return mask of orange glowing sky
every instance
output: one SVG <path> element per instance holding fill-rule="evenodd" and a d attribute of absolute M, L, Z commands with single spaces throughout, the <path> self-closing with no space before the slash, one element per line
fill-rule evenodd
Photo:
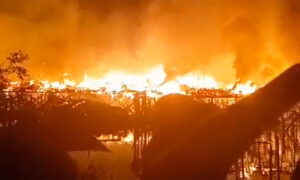
<path fill-rule="evenodd" d="M 178 76 L 199 72 L 204 75 L 212 76 L 216 81 L 228 84 L 240 79 L 244 82 L 251 80 L 258 83 L 263 84 L 291 65 L 299 61 L 298 54 L 300 50 L 300 35 L 299 31 L 300 3 L 294 1 L 270 0 L 205 0 L 201 1 L 187 0 L 101 0 L 97 1 L 89 0 L 76 0 L 72 1 L 56 0 L 0 0 L 0 59 L 4 59 L 10 52 L 21 49 L 30 55 L 31 59 L 26 65 L 30 69 L 30 74 L 36 78 L 58 80 L 63 79 L 63 74 L 67 72 L 70 79 L 82 81 L 85 73 L 99 79 L 117 71 L 132 74 L 143 74 L 163 64 L 168 80 L 173 80 Z"/>

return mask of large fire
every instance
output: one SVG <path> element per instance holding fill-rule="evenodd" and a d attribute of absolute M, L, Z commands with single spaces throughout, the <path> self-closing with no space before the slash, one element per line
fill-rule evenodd
<path fill-rule="evenodd" d="M 84 90 L 90 90 L 102 95 L 103 93 L 112 95 L 128 90 L 138 92 L 146 92 L 147 96 L 156 98 L 173 93 L 186 94 L 186 89 L 221 89 L 229 91 L 233 94 L 238 94 L 247 95 L 253 93 L 259 87 L 250 81 L 243 84 L 239 83 L 235 85 L 231 84 L 225 84 L 221 82 L 217 82 L 212 76 L 204 75 L 200 72 L 190 72 L 186 74 L 176 76 L 173 80 L 167 81 L 166 80 L 167 75 L 162 64 L 144 73 L 138 74 L 131 74 L 117 71 L 106 74 L 103 78 L 93 78 L 86 74 L 84 76 L 84 80 L 81 82 L 76 82 L 67 78 L 67 74 L 64 75 L 64 81 L 55 81 L 51 82 L 47 80 L 36 81 L 32 80 L 30 81 L 30 85 L 34 86 L 38 86 L 38 90 L 42 92 L 49 90 L 63 90 L 67 89 Z M 12 82 L 11 86 L 18 86 L 20 82 Z"/>

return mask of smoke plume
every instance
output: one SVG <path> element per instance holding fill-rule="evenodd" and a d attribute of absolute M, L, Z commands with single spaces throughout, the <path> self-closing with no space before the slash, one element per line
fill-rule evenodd
<path fill-rule="evenodd" d="M 43 77 L 57 79 L 64 73 L 68 72 L 76 79 L 80 79 L 85 71 L 94 77 L 98 77 L 110 71 L 120 70 L 133 73 L 142 72 L 163 63 L 170 78 L 175 75 L 197 70 L 213 75 L 218 81 L 231 82 L 238 78 L 245 81 L 249 79 L 258 82 L 263 82 L 275 76 L 289 65 L 297 61 L 296 54 L 299 50 L 297 24 L 298 11 L 300 4 L 295 2 L 290 9 L 290 4 L 279 1 L 272 1 L 264 0 L 260 1 L 208 0 L 201 1 L 185 0 L 80 0 L 73 1 L 60 0 L 0 0 L 0 58 L 3 59 L 10 52 L 21 49 L 30 55 L 31 60 L 27 64 L 31 74 L 35 77 Z"/>

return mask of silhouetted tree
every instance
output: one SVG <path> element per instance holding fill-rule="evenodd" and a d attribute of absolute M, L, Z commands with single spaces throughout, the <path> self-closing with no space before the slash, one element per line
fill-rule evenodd
<path fill-rule="evenodd" d="M 22 51 L 20 50 L 12 53 L 6 58 L 8 65 L 4 64 L 0 64 L 0 89 L 2 89 L 6 88 L 12 77 L 12 76 L 16 76 L 16 78 L 22 81 L 28 76 L 28 71 L 24 66 L 23 68 L 23 63 L 28 60 L 29 60 L 29 56 Z"/>
<path fill-rule="evenodd" d="M 9 60 L 9 64 L 8 68 L 9 72 L 14 73 L 15 73 L 20 80 L 24 80 L 25 77 L 28 76 L 28 72 L 27 69 L 22 66 L 22 65 L 25 61 L 29 60 L 29 56 L 20 50 L 15 52 L 14 52 L 10 54 L 11 55 L 7 57 L 8 62 Z"/>

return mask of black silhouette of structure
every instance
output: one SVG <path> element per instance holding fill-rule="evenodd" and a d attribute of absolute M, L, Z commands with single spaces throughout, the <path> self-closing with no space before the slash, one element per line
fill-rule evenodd
<path fill-rule="evenodd" d="M 187 97 L 177 95 L 171 95 L 160 100 L 154 109 L 155 116 L 153 117 L 159 122 L 167 121 L 166 123 L 158 126 L 157 131 L 151 142 L 146 148 L 143 155 L 143 170 L 142 179 L 224 179 L 229 169 L 243 154 L 254 141 L 262 132 L 275 126 L 279 122 L 278 117 L 291 108 L 300 100 L 300 64 L 292 67 L 268 84 L 253 94 L 241 100 L 237 103 L 220 112 L 211 109 L 206 111 L 211 113 L 202 112 L 197 106 L 195 102 Z M 168 126 L 169 122 L 170 120 L 176 124 Z"/>
<path fill-rule="evenodd" d="M 77 166 L 69 156 L 68 151 L 87 151 L 91 150 L 104 151 L 110 151 L 95 137 L 103 133 L 113 133 L 125 128 L 130 125 L 127 113 L 122 109 L 98 102 L 94 101 L 61 98 L 47 94 L 19 92 L 3 92 L 0 96 L 2 99 L 0 109 L 0 147 L 0 170 L 0 179 L 74 179 L 78 178 Z"/>

